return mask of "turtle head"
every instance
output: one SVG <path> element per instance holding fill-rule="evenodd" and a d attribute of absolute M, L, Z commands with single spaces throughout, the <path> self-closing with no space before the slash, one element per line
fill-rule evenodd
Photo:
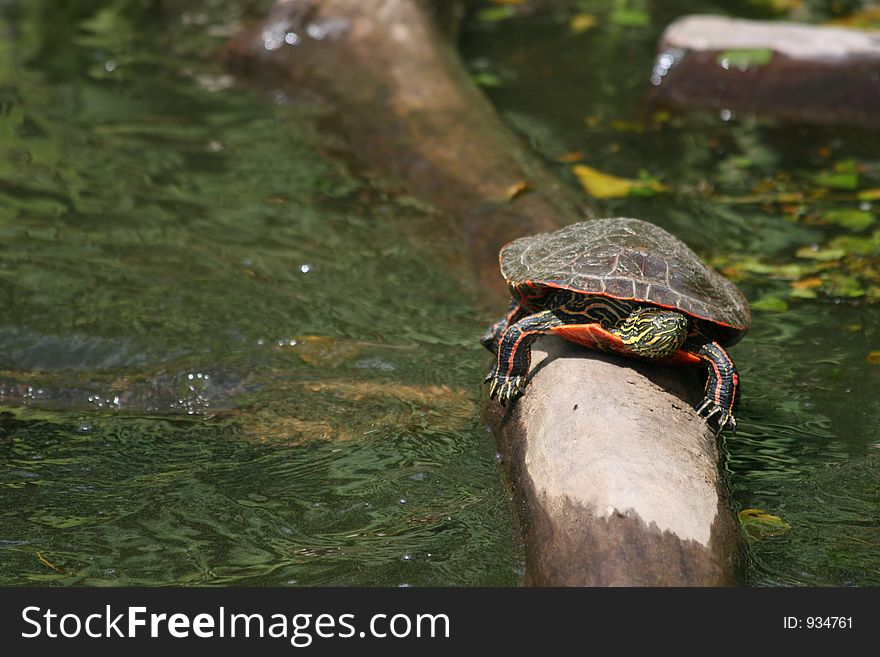
<path fill-rule="evenodd" d="M 618 324 L 615 332 L 634 355 L 644 358 L 653 359 L 663 358 L 670 355 L 680 348 L 688 337 L 689 321 L 686 315 L 677 311 L 651 307 L 642 307 L 635 310 Z"/>

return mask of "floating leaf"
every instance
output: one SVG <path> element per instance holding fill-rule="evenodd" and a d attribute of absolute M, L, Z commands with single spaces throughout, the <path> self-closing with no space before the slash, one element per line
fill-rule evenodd
<path fill-rule="evenodd" d="M 505 195 L 508 200 L 512 200 L 516 198 L 528 189 L 529 185 L 526 181 L 519 181 L 509 186 L 505 191 Z"/>
<path fill-rule="evenodd" d="M 726 69 L 735 68 L 741 71 L 745 71 L 754 68 L 759 68 L 768 65 L 773 59 L 773 51 L 765 48 L 763 49 L 734 49 L 726 50 L 718 54 L 716 60 L 720 66 Z"/>
<path fill-rule="evenodd" d="M 55 571 L 60 572 L 64 572 L 64 571 L 46 558 L 39 550 L 36 554 L 37 560 L 44 565 Z"/>
<path fill-rule="evenodd" d="M 830 273 L 825 280 L 823 288 L 829 295 L 839 297 L 861 297 L 866 293 L 859 280 L 852 276 L 835 273 Z"/>
<path fill-rule="evenodd" d="M 574 163 L 579 161 L 583 159 L 583 153 L 579 151 L 573 151 L 558 156 L 557 161 L 564 163 Z"/>
<path fill-rule="evenodd" d="M 833 189 L 850 190 L 854 190 L 858 187 L 859 181 L 858 173 L 854 172 L 841 172 L 827 173 L 828 172 L 815 175 L 813 180 L 820 186 Z"/>
<path fill-rule="evenodd" d="M 797 289 L 806 289 L 819 287 L 822 283 L 822 279 L 818 277 L 811 277 L 790 283 L 791 287 Z"/>
<path fill-rule="evenodd" d="M 349 361 L 358 356 L 365 344 L 327 336 L 312 335 L 310 336 L 297 336 L 295 343 L 296 352 L 307 364 L 318 367 L 334 367 Z"/>
<path fill-rule="evenodd" d="M 627 8 L 617 8 L 611 12 L 609 19 L 613 24 L 624 27 L 643 27 L 649 25 L 650 21 L 650 17 L 648 13 L 642 10 Z"/>
<path fill-rule="evenodd" d="M 790 296 L 798 298 L 807 299 L 817 298 L 816 288 L 822 287 L 823 279 L 819 277 L 811 277 L 791 282 L 790 285 L 792 289 Z"/>
<path fill-rule="evenodd" d="M 751 308 L 758 311 L 784 313 L 788 311 L 789 307 L 785 300 L 776 296 L 768 295 L 750 304 Z"/>
<path fill-rule="evenodd" d="M 848 254 L 869 255 L 880 253 L 880 230 L 876 230 L 871 236 L 866 236 L 844 235 L 834 238 L 829 244 L 831 248 L 838 249 Z"/>
<path fill-rule="evenodd" d="M 742 277 L 743 273 L 766 275 L 776 279 L 789 280 L 796 280 L 802 278 L 805 273 L 805 268 L 797 263 L 777 264 L 765 263 L 750 257 L 729 264 L 716 261 L 715 264 L 722 269 L 725 275 L 731 275 L 735 277 Z"/>
<path fill-rule="evenodd" d="M 768 513 L 760 509 L 751 508 L 743 510 L 738 514 L 740 522 L 744 532 L 749 540 L 753 541 L 757 541 L 772 537 L 781 535 L 791 528 L 791 525 L 779 517 Z"/>
<path fill-rule="evenodd" d="M 662 124 L 668 122 L 672 119 L 672 114 L 667 110 L 658 110 L 652 114 L 652 121 L 656 124 Z"/>
<path fill-rule="evenodd" d="M 845 251 L 839 248 L 821 247 L 814 245 L 802 247 L 796 251 L 796 257 L 815 260 L 823 262 L 837 260 L 845 256 Z"/>
<path fill-rule="evenodd" d="M 502 87 L 504 84 L 502 78 L 495 74 L 487 72 L 481 72 L 472 74 L 472 79 L 477 85 L 489 88 L 495 88 Z"/>
<path fill-rule="evenodd" d="M 641 123 L 623 120 L 614 120 L 610 122 L 610 127 L 615 130 L 622 131 L 631 132 L 639 134 L 645 131 L 645 126 Z"/>
<path fill-rule="evenodd" d="M 579 13 L 572 17 L 569 22 L 569 28 L 574 33 L 582 33 L 596 26 L 598 22 L 594 15 L 583 13 Z"/>
<path fill-rule="evenodd" d="M 880 200 L 880 188 L 873 188 L 860 191 L 857 195 L 857 199 L 861 201 L 873 201 Z"/>
<path fill-rule="evenodd" d="M 789 296 L 793 298 L 806 299 L 814 299 L 818 298 L 818 294 L 815 290 L 808 288 L 793 288 Z"/>
<path fill-rule="evenodd" d="M 860 171 L 860 167 L 854 159 L 847 159 L 836 162 L 833 167 L 835 172 L 842 173 L 857 173 Z"/>
<path fill-rule="evenodd" d="M 831 210 L 822 215 L 823 219 L 830 223 L 843 226 L 851 230 L 858 231 L 863 230 L 873 224 L 875 219 L 873 213 L 867 211 L 850 209 L 848 210 Z"/>
<path fill-rule="evenodd" d="M 485 8 L 478 12 L 477 19 L 482 22 L 492 23 L 501 21 L 513 17 L 517 12 L 515 5 L 501 5 L 499 6 Z"/>
<path fill-rule="evenodd" d="M 872 351 L 867 354 L 866 359 L 869 364 L 874 365 L 880 365 L 880 351 Z"/>
<path fill-rule="evenodd" d="M 666 191 L 666 186 L 653 178 L 628 179 L 620 178 L 597 170 L 588 166 L 579 164 L 572 167 L 573 172 L 589 194 L 595 198 L 617 198 L 635 195 L 651 195 Z"/>
<path fill-rule="evenodd" d="M 771 193 L 762 192 L 738 196 L 717 196 L 713 198 L 716 202 L 728 204 L 755 204 L 778 203 L 800 203 L 803 199 L 803 194 L 800 192 L 787 192 Z"/>

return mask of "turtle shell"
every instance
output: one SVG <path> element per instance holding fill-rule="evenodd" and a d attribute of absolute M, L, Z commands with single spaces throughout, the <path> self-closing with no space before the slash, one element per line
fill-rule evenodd
<path fill-rule="evenodd" d="M 700 321 L 700 331 L 725 345 L 734 344 L 747 330 L 751 317 L 747 300 L 735 285 L 706 265 L 688 246 L 666 231 L 653 224 L 633 218 L 609 218 L 579 222 L 553 232 L 520 238 L 503 247 L 499 255 L 502 274 L 513 292 L 527 307 L 540 308 L 540 300 L 555 289 L 565 289 L 619 299 L 632 300 L 665 308 L 676 309 Z"/>

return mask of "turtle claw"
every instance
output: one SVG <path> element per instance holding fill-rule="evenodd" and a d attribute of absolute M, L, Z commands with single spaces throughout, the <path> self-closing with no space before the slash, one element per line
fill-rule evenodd
<path fill-rule="evenodd" d="M 526 383 L 526 376 L 516 376 L 504 377 L 495 375 L 495 368 L 493 368 L 483 382 L 489 382 L 489 395 L 491 399 L 496 399 L 503 407 L 516 399 L 522 394 Z"/>
<path fill-rule="evenodd" d="M 702 402 L 696 409 L 697 414 L 706 419 L 707 423 L 713 418 L 717 416 L 717 427 L 716 436 L 727 427 L 735 434 L 736 430 L 736 422 L 735 418 L 731 412 L 726 410 L 712 399 L 707 397 Z"/>

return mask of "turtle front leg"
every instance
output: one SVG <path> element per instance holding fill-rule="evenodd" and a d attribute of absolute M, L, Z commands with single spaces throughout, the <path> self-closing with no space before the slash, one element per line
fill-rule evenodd
<path fill-rule="evenodd" d="M 526 317 L 509 326 L 504 332 L 498 344 L 496 362 L 485 379 L 489 384 L 489 396 L 504 405 L 520 396 L 525 386 L 531 359 L 531 345 L 541 335 L 564 323 L 553 311 L 543 311 Z"/>
<path fill-rule="evenodd" d="M 707 420 L 717 415 L 718 421 L 718 433 L 728 427 L 735 432 L 736 421 L 733 413 L 737 404 L 739 393 L 739 377 L 733 362 L 724 349 L 716 342 L 707 342 L 692 352 L 698 355 L 708 366 L 708 376 L 703 400 L 696 408 L 697 413 L 704 416 Z"/>
<path fill-rule="evenodd" d="M 510 324 L 515 323 L 522 311 L 522 307 L 519 301 L 512 300 L 504 317 L 489 327 L 480 339 L 481 344 L 486 348 L 493 353 L 497 353 L 499 343 L 504 332 Z"/>

